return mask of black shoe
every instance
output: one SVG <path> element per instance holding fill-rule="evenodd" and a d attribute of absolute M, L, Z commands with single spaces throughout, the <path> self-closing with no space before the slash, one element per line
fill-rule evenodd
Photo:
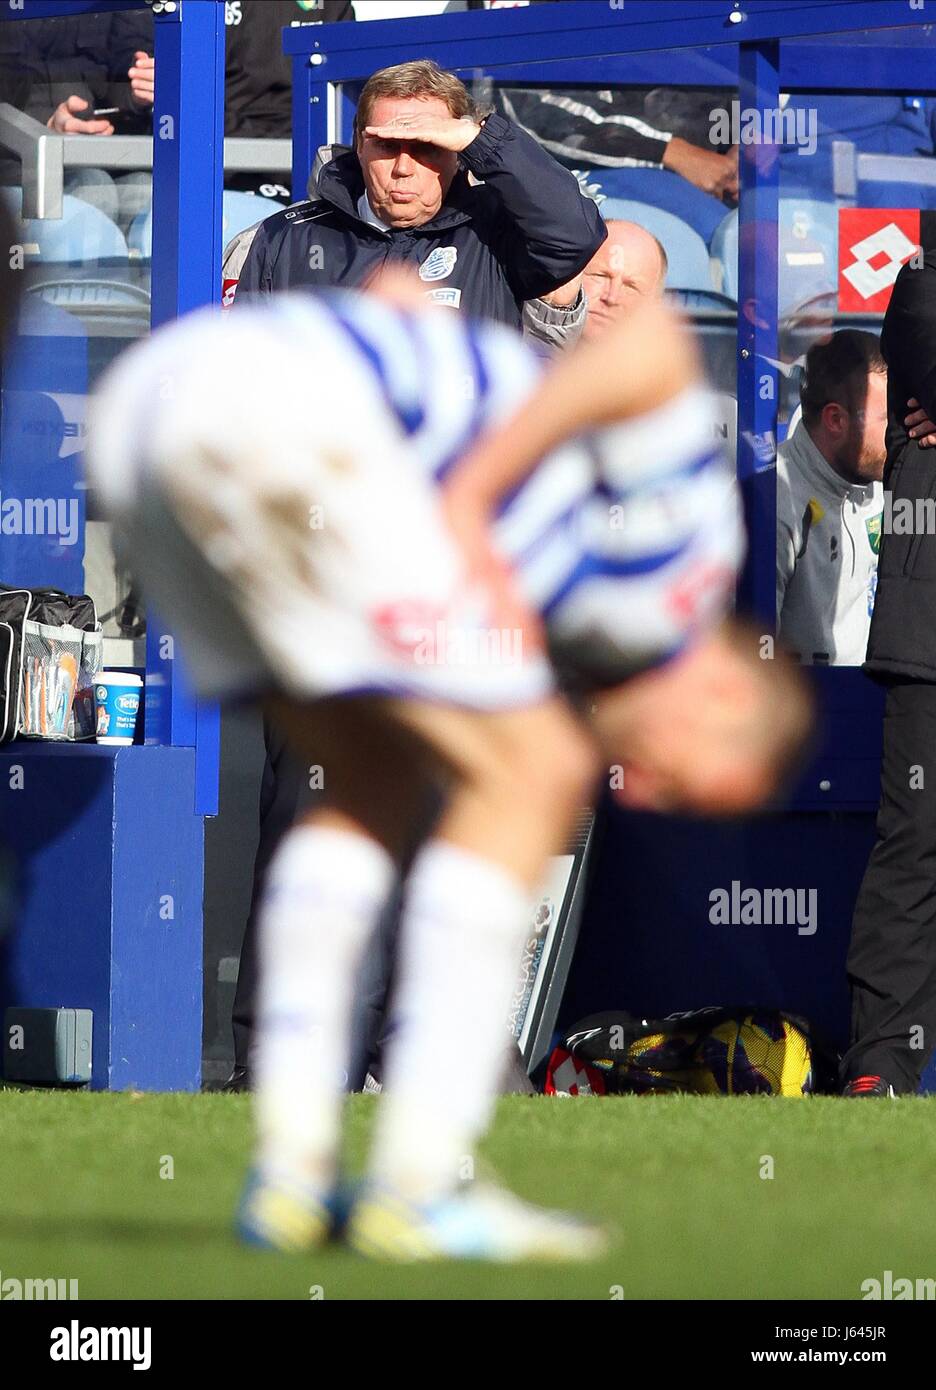
<path fill-rule="evenodd" d="M 894 1087 L 879 1075 L 864 1075 L 852 1079 L 846 1083 L 841 1092 L 842 1096 L 850 1098 L 869 1097 L 883 1097 L 896 1098 L 896 1093 Z"/>
<path fill-rule="evenodd" d="M 235 1066 L 230 1076 L 220 1089 L 224 1093 L 238 1093 L 250 1091 L 251 1087 L 251 1076 L 249 1068 L 245 1066 Z"/>

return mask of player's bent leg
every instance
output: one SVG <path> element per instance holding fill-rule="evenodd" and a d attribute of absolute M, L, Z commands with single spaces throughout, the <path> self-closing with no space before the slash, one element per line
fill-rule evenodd
<path fill-rule="evenodd" d="M 257 1156 L 239 1212 L 239 1234 L 250 1243 L 282 1250 L 308 1250 L 329 1236 L 333 1223 L 340 1142 L 340 1117 L 349 1053 L 354 984 L 361 958 L 397 874 L 408 827 L 424 808 L 434 770 L 427 749 L 411 731 L 398 727 L 375 702 L 346 702 L 304 708 L 280 701 L 273 712 L 298 755 L 322 769 L 326 803 L 305 816 L 284 839 L 268 871 L 260 920 L 260 998 L 255 1059 Z"/>
<path fill-rule="evenodd" d="M 601 764 L 593 738 L 564 700 L 556 698 L 523 709 L 487 714 L 415 701 L 395 706 L 395 717 L 445 759 L 458 783 L 458 795 L 453 797 L 438 828 L 438 836 L 483 855 L 522 881 L 531 895 L 539 886 L 548 857 L 563 850 L 576 816 L 589 797 Z"/>
<path fill-rule="evenodd" d="M 539 885 L 549 856 L 563 847 L 576 815 L 589 794 L 595 771 L 593 748 L 576 720 L 559 700 L 521 712 L 484 717 L 422 706 L 407 707 L 400 716 L 445 749 L 457 766 L 458 782 L 435 836 L 421 851 L 408 881 L 395 1019 L 371 1164 L 371 1186 L 352 1214 L 349 1236 L 358 1251 L 377 1257 L 403 1260 L 456 1257 L 498 1260 L 588 1258 L 602 1247 L 599 1235 L 566 1216 L 537 1211 L 508 1195 L 464 1179 L 472 1173 L 474 1145 L 490 1120 L 507 1031 L 507 1012 L 534 889 Z M 457 1087 L 439 1086 L 439 1058 L 464 1058 Z"/>

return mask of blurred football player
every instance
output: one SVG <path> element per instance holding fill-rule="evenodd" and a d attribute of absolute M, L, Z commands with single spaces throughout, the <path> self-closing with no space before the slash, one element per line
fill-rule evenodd
<path fill-rule="evenodd" d="M 743 543 L 731 469 L 713 447 L 709 412 L 690 339 L 662 305 L 647 306 L 547 372 L 508 330 L 361 294 L 277 299 L 224 322 L 207 310 L 128 351 L 111 371 L 94 411 L 90 465 L 153 604 L 177 632 L 197 689 L 205 698 L 260 698 L 307 762 L 324 757 L 325 803 L 288 834 L 271 867 L 261 927 L 262 984 L 257 1069 L 258 1149 L 238 1221 L 245 1239 L 276 1250 L 310 1250 L 333 1232 L 340 1178 L 340 1121 L 355 974 L 431 785 L 444 790 L 446 808 L 408 875 L 393 1035 L 366 1183 L 353 1204 L 346 1231 L 354 1248 L 378 1258 L 588 1259 L 602 1248 L 602 1234 L 562 1214 L 541 1211 L 481 1182 L 461 1182 L 493 1107 L 511 985 L 532 896 L 610 758 L 622 768 L 621 792 L 636 804 L 738 810 L 764 799 L 801 734 L 805 711 L 791 682 L 780 710 L 766 711 L 774 687 L 727 636 L 710 637 L 729 600 Z M 658 722 L 685 699 L 709 704 L 708 719 L 690 710 L 683 735 Z M 440 1082 L 440 1057 L 465 1057 L 457 1085 Z"/>

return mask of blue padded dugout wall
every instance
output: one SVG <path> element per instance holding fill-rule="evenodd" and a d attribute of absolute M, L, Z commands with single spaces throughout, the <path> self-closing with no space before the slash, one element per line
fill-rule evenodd
<path fill-rule="evenodd" d="M 0 930 L 0 1010 L 8 1005 L 91 1008 L 94 1015 L 93 1088 L 196 1089 L 201 1079 L 203 817 L 217 812 L 218 710 L 193 702 L 165 626 L 150 612 L 146 673 L 145 728 L 134 747 L 70 746 L 19 741 L 0 749 L 0 846 L 5 846 L 5 870 L 13 859 L 5 937 Z M 153 19 L 157 81 L 154 113 L 152 319 L 154 325 L 219 297 L 223 136 L 224 10 L 212 0 L 166 6 Z M 88 347 L 73 319 L 50 378 L 51 351 L 37 357 L 36 342 L 13 338 L 3 384 L 5 394 L 26 383 L 33 392 L 82 391 Z M 0 537 L 0 577 L 7 582 L 84 587 L 80 564 L 54 565 L 35 537 L 18 536 L 10 547 Z M 143 0 L 25 0 L 21 9 L 0 8 L 0 20 L 9 24 L 87 12 L 143 8 Z M 35 481 L 25 464 L 16 413 L 4 407 L 0 483 L 8 497 Z M 64 315 L 49 315 L 50 348 L 57 348 Z"/>
<path fill-rule="evenodd" d="M 607 802 L 602 808 L 606 831 L 559 1024 L 601 1008 L 624 1008 L 644 1014 L 743 1000 L 803 1010 L 838 1046 L 847 1039 L 848 996 L 844 970 L 853 905 L 874 832 L 880 752 L 882 693 L 856 669 L 812 670 L 821 708 L 816 753 L 790 799 L 772 814 L 725 827 L 627 815 Z M 615 83 L 712 86 L 730 79 L 745 106 L 776 108 L 781 91 L 936 94 L 936 68 L 931 50 L 912 41 L 914 28 L 927 22 L 919 7 L 869 0 L 576 0 L 530 8 L 369 23 L 365 32 L 343 26 L 285 31 L 284 48 L 294 59 L 294 187 L 304 187 L 317 145 L 336 140 L 349 143 L 357 93 L 370 72 L 417 56 L 432 58 L 470 84 L 486 77 L 502 82 L 609 86 Z M 737 341 L 738 467 L 752 547 L 739 590 L 746 607 L 773 632 L 775 516 L 774 472 L 763 464 L 764 447 L 777 438 L 777 394 L 762 393 L 763 363 L 777 357 L 777 268 L 778 168 L 742 162 L 737 303 L 756 301 L 763 311 L 754 326 L 739 312 Z M 784 927 L 714 927 L 708 920 L 709 892 L 736 880 L 754 888 L 815 888 L 820 921 L 815 935 Z M 901 41 L 835 44 L 836 34 L 900 28 Z M 743 234 L 760 222 L 758 238 Z"/>

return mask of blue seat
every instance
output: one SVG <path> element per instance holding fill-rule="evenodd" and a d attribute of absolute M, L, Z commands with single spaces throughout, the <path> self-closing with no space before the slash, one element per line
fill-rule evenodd
<path fill-rule="evenodd" d="M 146 336 L 150 328 L 151 312 L 151 297 L 148 290 L 120 279 L 112 271 L 111 278 L 92 279 L 59 275 L 50 279 L 43 278 L 26 287 L 29 298 L 66 311 L 82 322 L 88 334 L 118 338 Z"/>
<path fill-rule="evenodd" d="M 127 237 L 128 245 L 131 256 L 146 260 L 151 259 L 152 251 L 152 207 L 150 206 L 134 218 L 129 227 Z"/>
<path fill-rule="evenodd" d="M 778 315 L 783 318 L 808 301 L 836 294 L 838 270 L 838 215 L 836 204 L 803 197 L 780 197 L 778 216 Z M 715 283 L 722 293 L 738 299 L 738 215 L 735 209 L 725 217 L 713 236 L 710 249 Z"/>
<path fill-rule="evenodd" d="M 838 271 L 838 210 L 834 203 L 799 197 L 780 197 L 779 204 L 780 251 L 780 309 L 782 313 L 819 297 L 837 293 Z"/>
<path fill-rule="evenodd" d="M 59 219 L 25 219 L 23 223 L 27 260 L 35 264 L 127 260 L 128 255 L 127 242 L 118 227 L 99 209 L 77 197 L 63 195 L 63 216 Z M 22 191 L 18 188 L 5 188 L 0 191 L 11 211 L 20 219 L 22 208 Z"/>
<path fill-rule="evenodd" d="M 242 231 L 276 212 L 286 204 L 276 200 L 242 192 L 225 190 L 223 197 L 222 246 L 226 244 Z M 131 225 L 127 236 L 131 253 L 144 259 L 150 259 L 152 255 L 152 207 L 137 215 Z"/>
<path fill-rule="evenodd" d="M 28 276 L 25 287 L 33 307 L 38 301 L 74 316 L 89 334 L 94 321 L 98 335 L 112 329 L 116 335 L 138 336 L 149 330 L 150 293 L 129 283 L 129 255 L 127 242 L 119 228 L 100 209 L 72 195 L 63 195 L 63 216 L 59 219 L 26 219 L 22 224 Z M 20 188 L 2 189 L 2 196 L 18 217 L 23 204 Z"/>
<path fill-rule="evenodd" d="M 687 224 L 701 236 L 707 246 L 725 214 L 725 206 L 720 200 L 700 190 L 672 171 L 659 168 L 601 168 L 579 171 L 584 184 L 599 197 L 622 199 L 641 202 L 671 213 Z"/>
<path fill-rule="evenodd" d="M 664 245 L 669 263 L 666 284 L 666 288 L 712 290 L 712 281 L 708 252 L 702 237 L 689 225 L 671 213 L 641 202 L 613 198 L 608 198 L 599 207 L 606 220 L 618 219 L 635 222 L 656 237 Z"/>
<path fill-rule="evenodd" d="M 222 242 L 224 246 L 242 231 L 271 215 L 287 204 L 280 201 L 235 190 L 223 192 L 223 231 Z"/>
<path fill-rule="evenodd" d="M 736 209 L 725 215 L 712 236 L 710 250 L 714 285 L 721 293 L 736 300 L 738 293 L 738 214 Z"/>

